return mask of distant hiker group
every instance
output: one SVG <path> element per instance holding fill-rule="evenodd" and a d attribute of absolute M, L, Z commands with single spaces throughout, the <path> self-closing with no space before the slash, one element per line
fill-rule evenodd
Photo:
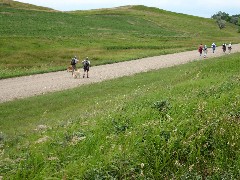
<path fill-rule="evenodd" d="M 226 43 L 223 43 L 222 48 L 224 53 L 226 53 L 227 47 L 228 49 L 228 54 L 230 54 L 232 49 L 232 46 L 231 41 L 228 45 L 228 47 Z"/>
<path fill-rule="evenodd" d="M 79 61 L 75 55 L 71 60 L 71 62 L 69 63 L 72 65 L 68 67 L 67 71 L 71 71 L 72 72 L 72 76 L 75 78 L 79 77 L 80 79 L 80 69 L 77 69 L 77 64 Z M 90 61 L 88 57 L 87 57 L 81 62 L 82 64 L 83 72 L 83 76 L 81 77 L 85 78 L 85 77 L 89 78 Z M 202 57 L 202 54 L 205 59 L 207 57 L 208 49 L 207 45 L 200 44 L 198 48 L 198 53 L 199 51 L 200 57 Z M 228 48 L 228 54 L 230 54 L 232 49 L 232 45 L 231 41 L 228 45 L 225 43 L 222 44 L 222 50 L 226 55 L 226 51 Z M 217 46 L 215 43 L 211 43 L 212 53 L 215 53 Z"/>
<path fill-rule="evenodd" d="M 201 57 L 203 52 L 204 52 L 204 58 L 206 58 L 208 51 L 207 45 L 204 45 L 204 47 L 201 43 L 198 48 L 198 51 L 200 54 Z"/>
<path fill-rule="evenodd" d="M 198 48 L 198 53 L 199 51 L 200 57 L 201 57 L 203 53 L 204 53 L 203 57 L 205 58 L 207 57 L 208 49 L 207 45 L 200 44 Z M 228 48 L 228 54 L 230 54 L 232 49 L 232 44 L 231 41 L 228 45 L 225 43 L 222 44 L 222 47 L 223 53 L 226 53 L 226 49 Z M 215 53 L 216 47 L 217 47 L 215 43 L 212 43 L 211 48 L 212 48 L 212 52 Z"/>
<path fill-rule="evenodd" d="M 75 55 L 71 60 L 70 65 L 71 63 L 71 66 L 72 76 L 76 78 L 79 76 L 80 78 L 80 70 L 77 70 L 77 64 L 79 61 Z M 82 62 L 83 74 L 83 78 L 85 78 L 85 74 L 86 72 L 86 77 L 89 78 L 89 77 L 90 61 L 88 57 L 86 57 Z"/>

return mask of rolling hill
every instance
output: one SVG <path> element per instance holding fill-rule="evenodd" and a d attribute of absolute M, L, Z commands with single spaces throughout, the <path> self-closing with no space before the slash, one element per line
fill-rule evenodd
<path fill-rule="evenodd" d="M 0 48 L 1 52 L 0 57 L 0 78 L 4 78 L 51 71 L 64 70 L 69 63 L 72 56 L 77 55 L 80 60 L 88 56 L 91 60 L 93 65 L 96 65 L 130 60 L 145 57 L 196 49 L 199 43 L 210 44 L 214 41 L 218 45 L 227 42 L 239 43 L 239 35 L 234 25 L 228 23 L 226 28 L 222 30 L 219 29 L 214 20 L 210 19 L 175 13 L 155 8 L 142 6 L 127 6 L 110 9 L 104 9 L 84 11 L 61 12 L 39 7 L 12 1 L 8 4 L 3 0 L 0 9 L 1 26 L 0 33 Z"/>
<path fill-rule="evenodd" d="M 48 11 L 53 11 L 53 9 L 45 7 L 33 5 L 28 3 L 24 3 L 16 1 L 10 0 L 0 0 L 0 7 L 6 7 L 13 8 L 22 9 L 33 10 Z"/>
<path fill-rule="evenodd" d="M 239 179 L 240 155 L 240 76 L 239 72 L 240 62 L 239 53 L 201 61 L 195 61 L 190 63 L 154 71 L 143 73 L 79 87 L 65 91 L 50 93 L 0 104 L 0 179 L 93 179 L 231 179 Z M 87 55 L 91 58 L 94 65 L 128 60 L 142 57 L 183 51 L 196 48 L 200 42 L 209 44 L 213 41 L 218 45 L 226 41 L 239 42 L 239 36 L 236 32 L 236 27 L 229 24 L 224 30 L 219 30 L 213 20 L 165 11 L 159 9 L 140 6 L 131 6 L 108 9 L 88 11 L 61 12 L 20 8 L 3 4 L 0 8 L 0 78 L 64 69 L 69 62 L 70 57 L 75 53 L 81 58 Z"/>

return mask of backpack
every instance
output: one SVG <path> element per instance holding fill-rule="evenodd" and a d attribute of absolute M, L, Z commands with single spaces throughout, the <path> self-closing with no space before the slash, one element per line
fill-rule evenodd
<path fill-rule="evenodd" d="M 85 60 L 87 61 L 84 61 L 84 67 L 89 67 L 89 61 Z"/>
<path fill-rule="evenodd" d="M 72 58 L 71 63 L 71 65 L 75 65 L 76 63 L 74 58 Z"/>

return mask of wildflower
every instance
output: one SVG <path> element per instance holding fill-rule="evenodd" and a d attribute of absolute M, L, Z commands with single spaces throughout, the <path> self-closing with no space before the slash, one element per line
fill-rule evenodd
<path fill-rule="evenodd" d="M 58 157 L 49 157 L 48 160 L 50 161 L 59 160 Z"/>
<path fill-rule="evenodd" d="M 220 130 L 220 134 L 224 134 L 225 130 L 226 129 L 221 128 Z"/>
<path fill-rule="evenodd" d="M 116 146 L 114 143 L 111 147 L 113 149 L 115 149 L 115 145 Z"/>
<path fill-rule="evenodd" d="M 85 126 L 88 126 L 89 124 L 89 122 L 87 121 L 83 122 L 79 125 Z"/>
<path fill-rule="evenodd" d="M 120 144 L 118 149 L 120 150 L 118 151 L 122 151 L 122 146 Z"/>
<path fill-rule="evenodd" d="M 104 148 L 104 146 L 102 144 L 100 147 L 100 150 L 103 150 Z"/>
<path fill-rule="evenodd" d="M 45 125 L 38 125 L 36 129 L 34 130 L 39 131 L 46 130 L 48 127 Z"/>
<path fill-rule="evenodd" d="M 180 162 L 177 160 L 175 162 L 176 167 L 177 166 L 181 166 Z"/>
<path fill-rule="evenodd" d="M 71 145 L 75 145 L 80 141 L 84 140 L 86 137 L 87 136 L 77 137 L 79 136 L 74 136 L 71 141 Z"/>
<path fill-rule="evenodd" d="M 0 149 L 0 156 L 3 156 L 5 151 L 3 148 L 1 151 Z"/>
<path fill-rule="evenodd" d="M 194 164 L 193 164 L 189 166 L 189 171 L 191 172 L 193 170 Z"/>
<path fill-rule="evenodd" d="M 41 138 L 36 141 L 35 143 L 38 144 L 46 142 L 49 138 L 48 136 L 45 136 Z"/>
<path fill-rule="evenodd" d="M 218 167 L 214 167 L 213 170 L 214 172 L 218 172 L 220 169 Z"/>

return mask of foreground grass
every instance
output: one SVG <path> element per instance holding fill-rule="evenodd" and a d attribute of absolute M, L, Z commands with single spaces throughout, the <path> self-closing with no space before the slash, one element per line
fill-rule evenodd
<path fill-rule="evenodd" d="M 207 44 L 209 47 L 214 41 L 218 46 L 224 42 L 240 43 L 237 31 L 237 27 L 231 24 L 227 24 L 227 27 L 220 31 L 214 20 L 169 12 L 155 8 L 151 8 L 142 6 L 134 6 L 120 7 L 115 9 L 68 12 L 47 11 L 33 10 L 35 7 L 26 8 L 30 5 L 23 5 L 21 10 L 19 4 L 15 6 L 12 1 L 13 6 L 9 6 L 5 2 L 4 6 L 0 6 L 0 16 L 1 20 L 0 37 L 0 79 L 19 76 L 61 70 L 65 70 L 70 63 L 70 59 L 75 55 L 81 60 L 88 56 L 93 66 L 97 65 L 129 60 L 158 55 L 168 54 L 178 52 L 196 49 L 200 43 Z"/>
<path fill-rule="evenodd" d="M 240 62 L 239 54 L 235 54 L 205 61 L 199 61 L 179 66 L 117 79 L 101 83 L 84 86 L 70 90 L 0 104 L 0 159 L 0 174 L 5 179 L 153 179 L 238 179 L 240 163 L 240 141 L 239 136 L 240 124 L 240 76 L 239 72 Z"/>

